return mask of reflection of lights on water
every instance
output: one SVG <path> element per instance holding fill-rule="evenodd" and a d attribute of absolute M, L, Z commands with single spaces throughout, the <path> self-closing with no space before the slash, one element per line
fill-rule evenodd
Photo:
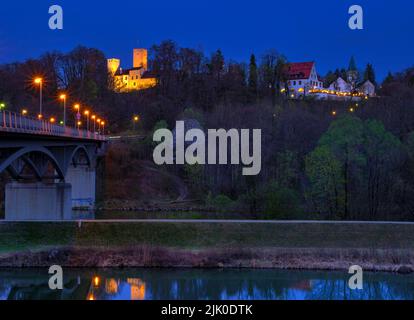
<path fill-rule="evenodd" d="M 97 287 L 100 285 L 100 278 L 97 276 L 95 276 L 93 280 L 94 286 Z"/>
<path fill-rule="evenodd" d="M 105 282 L 105 289 L 106 293 L 111 294 L 116 294 L 118 291 L 118 284 L 117 280 L 113 279 L 107 279 Z"/>
<path fill-rule="evenodd" d="M 94 293 L 90 293 L 87 298 L 87 300 L 92 301 L 96 300 L 95 299 L 95 298 L 93 294 Z"/>
<path fill-rule="evenodd" d="M 145 299 L 145 295 L 146 287 L 145 282 L 138 278 L 128 278 L 127 281 L 127 283 L 131 285 L 130 290 L 131 300 L 143 300 Z"/>

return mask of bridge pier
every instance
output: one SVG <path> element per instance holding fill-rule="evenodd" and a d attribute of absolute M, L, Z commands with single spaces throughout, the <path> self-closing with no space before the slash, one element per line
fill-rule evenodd
<path fill-rule="evenodd" d="M 72 167 L 69 167 L 65 177 L 65 181 L 71 184 L 72 188 L 72 208 L 87 208 L 91 209 L 94 208 L 96 197 L 96 169 L 82 166 Z"/>
<path fill-rule="evenodd" d="M 54 183 L 50 184 L 38 183 L 21 183 L 13 182 L 6 185 L 5 204 L 5 216 L 6 220 L 26 221 L 31 220 L 71 220 L 71 194 L 72 192 L 71 185 L 67 183 Z"/>

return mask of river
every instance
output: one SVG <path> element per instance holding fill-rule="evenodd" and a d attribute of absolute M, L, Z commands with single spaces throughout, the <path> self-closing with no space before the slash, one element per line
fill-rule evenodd
<path fill-rule="evenodd" d="M 313 300 L 317 299 L 330 300 L 414 300 L 414 276 L 379 273 L 364 273 L 364 290 L 352 290 L 347 286 L 349 275 L 344 272 L 324 272 L 265 270 L 234 269 L 230 270 L 204 269 L 152 269 L 138 268 L 136 269 L 64 269 L 64 290 L 51 291 L 48 286 L 48 274 L 46 269 L 0 269 L 0 299 L 26 299 L 30 300 L 47 299 L 86 300 L 146 300 L 179 299 L 220 300 L 224 299 L 237 300 Z"/>

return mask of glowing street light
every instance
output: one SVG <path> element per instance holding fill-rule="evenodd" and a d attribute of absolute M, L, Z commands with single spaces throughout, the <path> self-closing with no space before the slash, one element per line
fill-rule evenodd
<path fill-rule="evenodd" d="M 105 122 L 103 121 L 101 121 L 102 129 L 102 133 L 104 136 L 105 132 Z"/>
<path fill-rule="evenodd" d="M 337 112 L 336 111 L 332 111 L 332 116 L 336 116 Z"/>
<path fill-rule="evenodd" d="M 76 104 L 75 103 L 74 108 L 77 112 L 76 117 L 78 128 L 79 130 L 79 125 L 81 117 L 80 110 L 80 104 Z"/>
<path fill-rule="evenodd" d="M 77 126 L 79 130 L 81 128 L 79 127 L 83 124 L 82 123 L 81 121 L 77 121 Z"/>
<path fill-rule="evenodd" d="M 54 124 L 56 121 L 57 120 L 53 117 L 50 118 L 50 123 Z"/>
<path fill-rule="evenodd" d="M 136 123 L 138 123 L 140 119 L 141 118 L 137 115 L 133 117 L 133 128 L 135 132 L 136 127 Z"/>
<path fill-rule="evenodd" d="M 86 111 L 85 109 L 84 114 L 86 116 L 87 120 L 87 129 L 89 132 L 89 117 L 90 113 L 87 109 Z"/>
<path fill-rule="evenodd" d="M 26 116 L 28 113 L 29 112 L 25 109 L 24 108 L 21 112 L 22 116 Z"/>
<path fill-rule="evenodd" d="M 92 115 L 91 118 L 93 121 L 93 131 L 95 134 L 96 130 L 96 115 Z"/>
<path fill-rule="evenodd" d="M 64 101 L 63 102 L 64 115 L 63 120 L 63 125 L 66 126 L 66 102 L 67 98 L 66 94 L 61 94 L 60 96 L 60 100 Z"/>
<path fill-rule="evenodd" d="M 6 104 L 3 102 L 1 102 L 0 105 L 0 110 L 2 110 L 6 108 Z"/>
<path fill-rule="evenodd" d="M 39 85 L 39 114 L 41 117 L 39 118 L 42 118 L 42 111 L 43 99 L 42 95 L 43 85 L 43 79 L 39 77 L 34 79 L 34 83 L 37 85 Z"/>

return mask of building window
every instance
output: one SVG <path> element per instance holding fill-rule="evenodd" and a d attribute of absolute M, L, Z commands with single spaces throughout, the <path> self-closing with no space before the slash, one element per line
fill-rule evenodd
<path fill-rule="evenodd" d="M 299 85 L 302 85 L 302 81 L 299 81 Z"/>
<path fill-rule="evenodd" d="M 296 81 L 293 81 L 293 85 L 295 86 L 296 85 Z"/>

